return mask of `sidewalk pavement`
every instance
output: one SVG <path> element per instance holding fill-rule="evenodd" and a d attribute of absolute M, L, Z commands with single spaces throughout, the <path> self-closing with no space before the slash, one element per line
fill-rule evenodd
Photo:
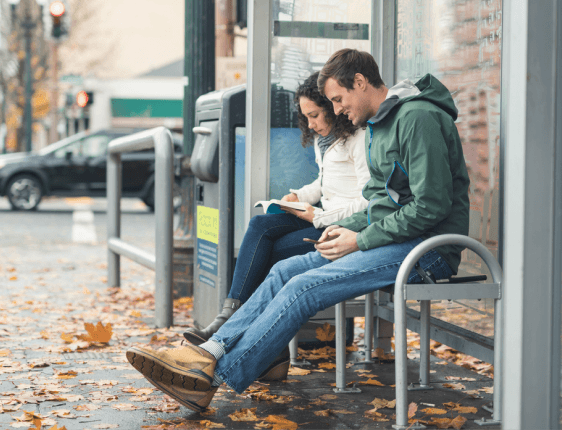
<path fill-rule="evenodd" d="M 190 316 L 191 299 L 176 300 L 174 310 L 174 328 L 154 330 L 153 326 L 154 302 L 153 298 L 154 272 L 122 258 L 122 289 L 107 288 L 106 249 L 104 245 L 63 244 L 43 246 L 11 246 L 0 249 L 0 409 L 0 429 L 26 428 L 59 429 L 185 429 L 208 428 L 247 429 L 363 429 L 392 428 L 394 410 L 380 405 L 382 400 L 394 400 L 394 362 L 378 362 L 370 365 L 350 364 L 361 356 L 359 352 L 349 352 L 346 378 L 362 390 L 360 394 L 334 394 L 332 385 L 335 381 L 335 357 L 324 350 L 304 353 L 313 364 L 308 368 L 294 368 L 286 381 L 253 385 L 239 396 L 223 384 L 206 413 L 198 414 L 180 405 L 157 390 L 127 363 L 124 352 L 130 345 L 150 343 L 153 348 L 179 344 L 185 327 L 192 323 Z M 409 399 L 417 409 L 415 419 L 436 423 L 439 418 L 442 427 L 463 424 L 462 428 L 481 428 L 473 422 L 481 417 L 492 418 L 482 407 L 491 402 L 492 381 L 487 377 L 432 357 L 431 365 L 434 390 L 410 392 Z M 409 380 L 415 382 L 417 359 L 409 362 Z M 108 343 L 99 342 L 109 333 L 109 323 L 112 334 Z"/>

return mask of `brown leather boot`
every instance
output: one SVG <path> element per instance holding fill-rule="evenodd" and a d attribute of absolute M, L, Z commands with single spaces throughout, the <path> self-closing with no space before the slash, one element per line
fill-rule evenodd
<path fill-rule="evenodd" d="M 200 391 L 209 390 L 213 379 L 215 366 L 217 361 L 210 353 L 194 345 L 186 345 L 179 348 L 155 350 L 143 347 L 132 347 L 127 350 L 126 356 L 131 365 L 152 383 L 156 382 L 192 391 Z"/>
<path fill-rule="evenodd" d="M 221 313 L 205 328 L 200 330 L 195 328 L 189 328 L 183 334 L 186 339 L 191 343 L 195 345 L 199 345 L 209 340 L 212 335 L 217 332 L 222 325 L 230 318 L 241 305 L 240 300 L 227 298 L 224 303 Z"/>
<path fill-rule="evenodd" d="M 287 379 L 288 372 L 290 365 L 290 352 L 287 346 L 275 359 L 262 373 L 257 379 L 259 381 L 278 381 Z"/>

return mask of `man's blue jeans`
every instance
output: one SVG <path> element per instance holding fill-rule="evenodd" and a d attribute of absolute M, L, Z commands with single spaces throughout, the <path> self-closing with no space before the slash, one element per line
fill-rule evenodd
<path fill-rule="evenodd" d="M 298 255 L 302 255 L 315 250 L 314 245 L 303 241 L 303 237 L 318 240 L 324 229 L 317 229 L 309 222 L 301 219 L 291 214 L 269 214 L 256 216 L 251 219 L 240 248 L 234 272 L 230 291 L 228 297 L 245 303 L 252 294 L 263 281 L 274 264 L 287 258 Z"/>
<path fill-rule="evenodd" d="M 317 251 L 283 260 L 274 266 L 264 281 L 244 305 L 210 339 L 223 345 L 226 354 L 218 360 L 215 372 L 236 392 L 241 393 L 258 377 L 287 345 L 304 323 L 318 312 L 342 301 L 366 294 L 394 283 L 399 267 L 406 256 L 422 239 L 417 239 L 399 244 L 393 244 L 371 250 L 354 252 L 332 262 L 324 258 Z M 430 251 L 420 259 L 421 267 L 432 272 L 438 280 L 451 277 L 452 272 L 448 265 L 436 251 Z M 420 275 L 414 270 L 410 275 L 408 282 L 422 282 Z"/>

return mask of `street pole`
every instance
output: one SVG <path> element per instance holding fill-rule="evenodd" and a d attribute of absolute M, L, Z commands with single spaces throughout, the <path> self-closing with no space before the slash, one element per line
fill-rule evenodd
<path fill-rule="evenodd" d="M 192 131 L 195 121 L 195 103 L 198 97 L 213 90 L 215 86 L 215 0 L 185 0 L 185 41 L 184 74 L 183 133 L 184 142 L 183 146 L 184 154 L 190 157 L 192 153 L 194 144 L 194 135 Z M 174 233 L 174 276 L 173 283 L 176 294 L 180 296 L 193 296 L 193 255 L 194 197 L 195 179 L 191 171 L 188 157 L 182 168 L 181 190 L 182 200 L 179 216 L 179 224 Z"/>
<path fill-rule="evenodd" d="M 55 142 L 59 140 L 58 135 L 58 66 L 58 44 L 56 41 L 52 41 L 51 49 L 52 53 L 52 73 L 51 96 L 50 111 L 51 109 L 51 126 L 49 132 L 49 143 Z"/>
<path fill-rule="evenodd" d="M 25 16 L 25 19 L 23 23 L 23 27 L 25 31 L 25 90 L 24 119 L 25 147 L 26 152 L 30 152 L 32 148 L 32 106 L 31 102 L 33 94 L 32 76 L 31 69 L 31 36 L 32 38 L 31 30 L 35 27 L 35 23 L 32 20 L 28 10 Z"/>

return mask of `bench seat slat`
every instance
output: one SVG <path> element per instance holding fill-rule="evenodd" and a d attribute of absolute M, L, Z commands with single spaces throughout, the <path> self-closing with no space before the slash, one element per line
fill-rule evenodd
<path fill-rule="evenodd" d="M 405 300 L 443 300 L 466 299 L 484 299 L 488 298 L 499 299 L 501 296 L 500 283 L 480 284 L 476 283 L 466 284 L 450 284 L 405 284 Z"/>

